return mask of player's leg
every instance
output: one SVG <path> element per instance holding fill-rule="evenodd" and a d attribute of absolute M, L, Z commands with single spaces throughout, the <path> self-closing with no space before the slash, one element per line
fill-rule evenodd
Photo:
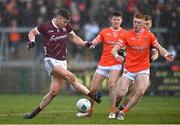
<path fill-rule="evenodd" d="M 106 77 L 103 75 L 99 73 L 95 72 L 95 74 L 94 74 L 92 79 L 91 84 L 90 90 L 95 93 L 100 87 L 100 85 Z M 94 100 L 91 98 L 89 99 L 91 103 L 91 107 L 90 111 L 86 113 L 82 113 L 80 112 L 75 115 L 78 117 L 91 116 L 94 110 L 93 108 L 94 106 Z"/>
<path fill-rule="evenodd" d="M 149 79 L 149 75 L 147 74 L 141 74 L 137 75 L 135 82 L 136 83 L 136 87 L 137 87 L 135 92 L 134 94 L 129 100 L 127 104 L 121 112 L 123 114 L 127 113 L 128 111 L 136 105 L 144 94 L 148 86 Z M 119 120 L 121 120 L 120 118 Z"/>
<path fill-rule="evenodd" d="M 51 79 L 51 83 L 49 92 L 44 96 L 41 102 L 38 107 L 29 114 L 27 114 L 23 117 L 26 119 L 32 119 L 34 117 L 47 106 L 58 93 L 59 93 L 63 86 L 64 80 L 62 78 L 58 78 L 58 79 L 52 76 Z"/>
<path fill-rule="evenodd" d="M 90 90 L 93 92 L 97 92 L 97 90 L 99 90 L 101 84 L 104 80 L 106 77 L 103 75 L 96 72 L 95 72 L 92 79 L 91 84 Z M 94 101 L 91 97 L 90 99 L 91 105 L 91 109 L 93 112 Z"/>
<path fill-rule="evenodd" d="M 116 85 L 116 84 L 118 80 L 120 72 L 120 70 L 111 70 L 109 74 L 108 84 L 109 92 L 110 107 L 110 113 L 108 117 L 109 118 L 116 118 L 115 112 L 116 112 L 115 106 L 116 104 L 116 96 L 117 98 L 116 93 L 116 87 L 115 89 Z"/>
<path fill-rule="evenodd" d="M 128 90 L 129 87 L 132 81 L 132 80 L 127 77 L 123 75 L 124 76 L 120 76 L 122 77 L 118 80 L 116 88 L 117 96 L 121 98 L 122 98 L 127 94 Z M 124 120 L 124 114 L 123 114 L 120 112 L 118 112 L 117 115 L 117 119 L 120 120 Z"/>
<path fill-rule="evenodd" d="M 132 83 L 129 87 L 129 93 L 124 99 L 122 104 L 119 108 L 119 110 L 123 110 L 123 109 L 127 104 L 130 98 L 132 98 L 134 94 L 136 91 L 136 84 Z M 134 82 L 133 80 L 132 82 Z"/>
<path fill-rule="evenodd" d="M 63 66 L 59 65 L 55 67 L 53 71 L 53 75 L 55 75 L 57 77 L 61 77 L 68 81 L 68 83 L 72 84 L 74 88 L 78 90 L 80 92 L 88 96 L 94 100 L 98 103 L 102 102 L 101 101 L 102 93 L 100 92 L 95 93 L 86 88 L 86 87 L 79 82 L 73 73 L 68 70 L 67 70 L 61 67 Z"/>

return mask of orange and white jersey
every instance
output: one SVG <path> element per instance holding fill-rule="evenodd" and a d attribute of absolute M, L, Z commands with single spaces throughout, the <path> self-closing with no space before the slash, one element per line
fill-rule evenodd
<path fill-rule="evenodd" d="M 103 44 L 103 49 L 101 57 L 99 62 L 98 65 L 103 66 L 111 66 L 116 65 L 121 63 L 119 62 L 115 59 L 111 53 L 111 51 L 114 46 L 117 42 L 119 40 L 120 36 L 122 37 L 127 31 L 125 29 L 121 28 L 117 30 L 112 29 L 112 27 L 108 28 L 103 29 L 93 41 L 94 42 L 98 43 L 102 42 Z"/>
<path fill-rule="evenodd" d="M 126 47 L 126 58 L 125 67 L 128 71 L 132 72 L 136 72 L 144 70 L 149 68 L 150 67 L 150 63 L 149 58 L 151 45 L 153 47 L 155 47 L 159 45 L 159 43 L 153 33 L 150 32 L 146 30 L 142 30 L 142 32 L 137 34 L 133 31 L 135 30 L 129 30 L 125 35 L 121 37 L 117 43 L 120 47 Z"/>

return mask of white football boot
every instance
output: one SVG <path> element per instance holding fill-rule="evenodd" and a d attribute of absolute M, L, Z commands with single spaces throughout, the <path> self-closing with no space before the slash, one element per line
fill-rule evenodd
<path fill-rule="evenodd" d="M 81 113 L 83 112 L 79 112 L 75 115 L 78 117 L 88 117 L 92 115 L 93 114 L 89 112 Z"/>
<path fill-rule="evenodd" d="M 123 111 L 119 111 L 121 112 L 117 113 L 117 120 L 124 120 L 125 113 Z"/>
<path fill-rule="evenodd" d="M 116 118 L 116 114 L 112 112 L 111 111 L 108 117 L 110 119 L 115 119 Z"/>

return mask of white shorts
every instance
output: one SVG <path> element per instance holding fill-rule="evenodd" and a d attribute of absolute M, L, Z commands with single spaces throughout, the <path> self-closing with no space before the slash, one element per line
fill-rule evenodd
<path fill-rule="evenodd" d="M 125 76 L 130 79 L 132 80 L 136 80 L 134 79 L 138 76 L 137 75 L 141 74 L 145 74 L 149 75 L 150 73 L 150 69 L 143 70 L 138 72 L 133 72 L 133 73 L 128 71 L 127 69 L 124 69 L 123 76 Z"/>
<path fill-rule="evenodd" d="M 53 59 L 55 58 L 45 57 L 44 60 L 46 70 L 49 74 L 50 75 L 55 66 L 56 67 L 57 65 L 61 65 L 64 69 L 67 69 L 67 63 L 65 59 L 64 61 Z"/>
<path fill-rule="evenodd" d="M 109 77 L 109 72 L 112 70 L 119 70 L 119 72 L 122 68 L 122 66 L 120 63 L 120 65 L 106 66 L 100 66 L 99 64 L 96 70 L 96 72 L 106 77 Z"/>

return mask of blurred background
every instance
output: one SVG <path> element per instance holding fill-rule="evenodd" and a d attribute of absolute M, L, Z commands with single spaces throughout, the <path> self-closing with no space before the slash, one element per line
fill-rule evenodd
<path fill-rule="evenodd" d="M 180 18 L 180 0 L 0 0 L 0 93 L 5 94 L 9 93 L 16 94 L 38 94 L 47 92 L 50 84 L 50 80 L 48 75 L 44 68 L 43 57 L 42 38 L 38 37 L 36 40 L 36 44 L 35 48 L 28 52 L 25 47 L 27 40 L 27 33 L 34 27 L 43 22 L 51 20 L 57 11 L 62 8 L 68 9 L 71 13 L 72 18 L 71 23 L 75 33 L 85 40 L 92 40 L 98 33 L 101 29 L 110 25 L 109 23 L 108 16 L 114 10 L 118 10 L 122 12 L 124 16 L 122 27 L 128 29 L 132 27 L 132 20 L 134 13 L 139 12 L 150 15 L 152 17 L 153 23 L 152 31 L 156 34 L 158 40 L 169 52 L 174 54 L 175 58 L 174 62 L 169 64 L 161 57 L 156 61 L 152 63 L 151 70 L 151 86 L 146 94 L 151 96 L 156 95 L 173 95 L 180 96 Z M 94 72 L 102 50 L 102 46 L 98 45 L 95 49 L 89 50 L 75 45 L 69 42 L 68 49 L 68 66 L 71 71 L 75 73 L 75 74 L 83 84 L 89 87 Z M 63 93 L 69 94 L 77 92 L 68 84 L 65 84 Z M 102 85 L 102 90 L 107 92 L 106 81 L 104 81 Z"/>

